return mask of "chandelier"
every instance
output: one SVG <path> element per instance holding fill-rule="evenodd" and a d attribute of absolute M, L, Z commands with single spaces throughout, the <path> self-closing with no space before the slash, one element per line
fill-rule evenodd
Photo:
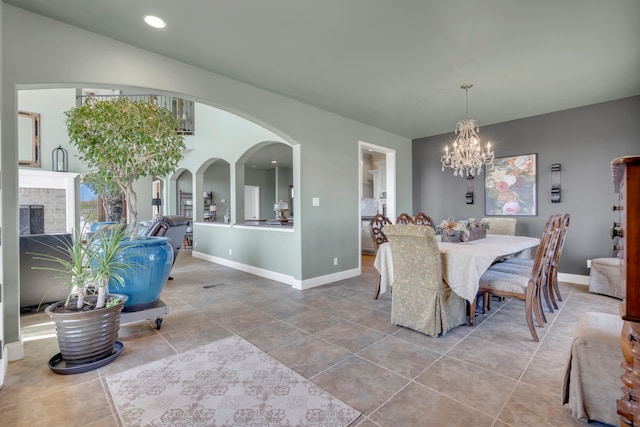
<path fill-rule="evenodd" d="M 454 142 L 452 151 L 449 152 L 448 144 L 445 148 L 445 153 L 441 156 L 442 168 L 442 172 L 447 167 L 454 169 L 454 176 L 471 177 L 481 173 L 483 165 L 493 164 L 494 158 L 494 152 L 490 150 L 490 142 L 487 143 L 486 150 L 482 150 L 477 133 L 479 129 L 475 120 L 468 118 L 467 111 L 467 105 L 468 91 L 473 85 L 469 83 L 461 85 L 461 88 L 465 90 L 465 119 L 458 122 L 456 128 L 456 139 Z"/>

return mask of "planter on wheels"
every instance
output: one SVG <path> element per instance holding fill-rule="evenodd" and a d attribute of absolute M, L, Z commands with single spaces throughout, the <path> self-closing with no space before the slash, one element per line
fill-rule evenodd
<path fill-rule="evenodd" d="M 128 252 L 134 254 L 128 260 L 142 267 L 129 270 L 125 275 L 125 286 L 115 289 L 110 286 L 110 290 L 127 295 L 128 299 L 123 309 L 124 313 L 143 310 L 156 306 L 162 291 L 171 271 L 173 260 L 173 251 L 168 237 L 142 237 L 124 242 Z M 129 253 L 124 255 L 129 257 Z"/>
<path fill-rule="evenodd" d="M 50 360 L 49 365 L 54 372 L 62 374 L 84 372 L 95 369 L 115 360 L 123 348 L 123 344 L 116 341 L 120 323 L 120 315 L 127 297 L 126 295 L 116 294 L 109 294 L 108 298 L 120 298 L 120 302 L 110 307 L 76 312 L 55 312 L 58 308 L 65 304 L 63 300 L 46 307 L 45 313 L 51 317 L 55 324 L 60 353 Z M 84 301 L 95 302 L 96 296 L 87 296 Z"/>

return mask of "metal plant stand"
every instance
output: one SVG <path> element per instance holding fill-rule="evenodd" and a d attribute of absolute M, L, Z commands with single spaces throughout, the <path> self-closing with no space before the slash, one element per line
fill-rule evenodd
<path fill-rule="evenodd" d="M 147 320 L 151 319 L 155 317 L 156 327 L 158 331 L 161 327 L 163 316 L 169 313 L 169 308 L 162 300 L 158 300 L 158 303 L 154 306 L 143 310 L 131 312 L 121 312 L 120 324 L 125 324 L 134 322 L 142 320 Z"/>

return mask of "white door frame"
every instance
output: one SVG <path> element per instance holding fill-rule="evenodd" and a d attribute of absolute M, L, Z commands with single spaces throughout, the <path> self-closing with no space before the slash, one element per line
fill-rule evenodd
<path fill-rule="evenodd" d="M 358 200 L 361 200 L 363 195 L 362 192 L 363 187 L 362 178 L 362 154 L 363 150 L 368 150 L 380 153 L 385 154 L 386 158 L 386 196 L 387 202 L 386 206 L 388 218 L 394 221 L 397 215 L 396 212 L 396 150 L 368 143 L 364 141 L 359 141 L 358 146 Z M 362 267 L 361 263 L 361 259 L 362 250 L 360 238 L 358 240 L 358 267 L 360 271 Z M 361 236 L 361 223 L 360 212 L 358 209 L 358 215 L 356 223 L 358 232 L 357 235 Z"/>

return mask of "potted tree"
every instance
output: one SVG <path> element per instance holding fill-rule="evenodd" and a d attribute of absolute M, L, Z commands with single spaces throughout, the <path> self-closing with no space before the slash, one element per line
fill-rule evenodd
<path fill-rule="evenodd" d="M 135 250 L 139 253 L 138 261 L 146 267 L 127 274 L 125 278 L 126 286 L 123 291 L 129 297 L 124 311 L 136 311 L 155 306 L 169 275 L 173 259 L 173 250 L 167 238 L 138 238 L 138 225 L 137 195 L 133 187 L 134 181 L 147 176 L 165 176 L 174 171 L 183 156 L 184 137 L 175 131 L 180 128 L 180 122 L 170 111 L 145 101 L 134 101 L 122 96 L 114 100 L 100 101 L 91 101 L 65 112 L 67 129 L 71 143 L 78 151 L 81 159 L 91 168 L 96 168 L 98 174 L 116 183 L 125 195 L 128 227 L 131 231 L 131 239 L 138 240 Z"/>
<path fill-rule="evenodd" d="M 66 300 L 46 306 L 45 313 L 51 317 L 55 323 L 60 353 L 50 360 L 49 365 L 54 372 L 63 374 L 84 372 L 104 365 L 116 359 L 124 346 L 116 341 L 119 328 L 120 313 L 127 299 L 126 295 L 113 293 L 109 293 L 109 286 L 124 286 L 124 278 L 129 271 L 139 267 L 126 248 L 127 229 L 120 224 L 109 232 L 108 236 L 103 230 L 97 233 L 85 244 L 77 231 L 73 233 L 71 241 L 61 240 L 55 246 L 47 244 L 48 250 L 42 253 L 30 253 L 34 259 L 44 261 L 43 265 L 34 268 L 52 271 L 56 274 L 55 278 L 70 289 Z"/>

